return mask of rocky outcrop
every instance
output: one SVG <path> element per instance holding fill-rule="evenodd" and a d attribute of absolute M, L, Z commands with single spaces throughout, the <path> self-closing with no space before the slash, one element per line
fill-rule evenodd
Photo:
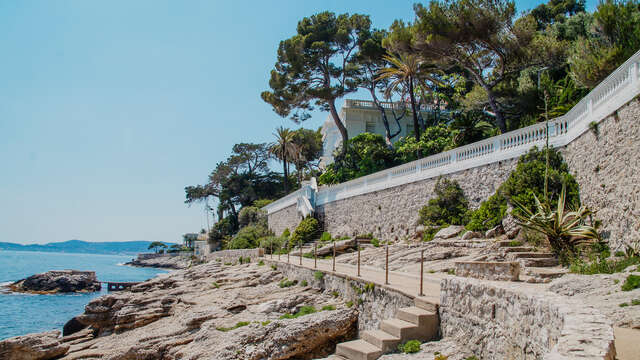
<path fill-rule="evenodd" d="M 440 230 L 434 235 L 434 239 L 447 239 L 452 238 L 456 236 L 464 230 L 464 226 L 452 225 L 449 226 Z"/>
<path fill-rule="evenodd" d="M 133 260 L 124 264 L 126 265 L 140 267 L 167 268 L 165 269 L 184 269 L 188 267 L 191 263 L 191 259 L 187 257 L 181 256 L 168 256 L 164 257 L 161 257 L 145 259 L 141 260 L 137 259 L 131 259 Z"/>
<path fill-rule="evenodd" d="M 57 271 L 58 270 L 34 275 L 11 284 L 8 287 L 13 291 L 19 292 L 42 293 L 58 293 L 81 292 L 93 292 L 101 290 L 101 285 L 96 277 L 95 272 L 85 271 L 65 270 Z"/>
<path fill-rule="evenodd" d="M 59 331 L 48 331 L 50 332 L 39 333 L 9 338 L 0 342 L 0 359 L 7 360 L 41 360 L 54 359 L 63 355 L 68 352 L 70 345 L 61 343 Z"/>

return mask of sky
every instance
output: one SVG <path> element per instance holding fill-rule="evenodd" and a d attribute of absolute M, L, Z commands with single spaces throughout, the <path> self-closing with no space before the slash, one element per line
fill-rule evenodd
<path fill-rule="evenodd" d="M 294 34 L 297 22 L 304 17 L 324 10 L 370 14 L 374 28 L 388 28 L 394 19 L 413 20 L 412 1 L 353 0 L 345 1 L 142 1 L 34 1 L 0 1 L 0 242 L 41 243 L 79 239 L 87 241 L 120 241 L 141 240 L 180 241 L 182 234 L 205 228 L 207 224 L 202 205 L 184 205 L 184 186 L 204 183 L 216 163 L 226 158 L 233 144 L 241 142 L 271 142 L 276 126 L 299 127 L 289 120 L 279 117 L 260 97 L 261 92 L 268 89 L 269 73 L 275 62 L 278 43 Z M 328 114 L 318 112 L 303 125 L 309 129 L 320 127 Z M 518 10 L 532 8 L 541 1 L 516 1 Z M 591 10 L 596 0 L 586 2 Z"/>

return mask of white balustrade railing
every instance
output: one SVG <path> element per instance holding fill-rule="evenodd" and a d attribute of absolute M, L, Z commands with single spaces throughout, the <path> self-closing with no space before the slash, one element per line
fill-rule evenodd
<path fill-rule="evenodd" d="M 459 171 L 521 156 L 535 146 L 541 147 L 545 145 L 547 127 L 547 123 L 538 123 L 533 125 L 411 162 L 340 184 L 320 187 L 315 195 L 315 206 L 346 198 Z M 599 122 L 640 94 L 640 50 L 612 73 L 564 115 L 550 120 L 548 126 L 550 146 L 557 147 L 566 145 L 588 130 L 591 122 Z M 296 198 L 301 195 L 313 199 L 308 193 L 309 189 L 303 188 L 265 207 L 269 214 L 296 203 Z M 374 106 L 371 101 L 347 100 L 347 106 L 357 107 Z"/>

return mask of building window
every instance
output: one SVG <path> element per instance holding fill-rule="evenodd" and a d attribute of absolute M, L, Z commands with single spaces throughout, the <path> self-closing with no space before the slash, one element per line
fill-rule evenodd
<path fill-rule="evenodd" d="M 365 124 L 365 132 L 371 133 L 375 133 L 376 128 L 375 124 L 376 125 L 374 121 L 366 121 Z"/>

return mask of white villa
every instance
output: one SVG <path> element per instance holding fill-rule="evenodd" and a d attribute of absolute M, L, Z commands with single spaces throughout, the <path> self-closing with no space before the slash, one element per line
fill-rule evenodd
<path fill-rule="evenodd" d="M 359 134 L 366 132 L 378 134 L 385 136 L 385 129 L 380 111 L 375 105 L 373 101 L 349 99 L 346 99 L 344 104 L 339 113 L 341 119 L 347 130 L 349 138 L 353 138 Z M 399 120 L 400 124 L 400 133 L 392 139 L 392 143 L 411 133 L 413 129 L 413 121 L 410 109 L 410 104 L 404 104 L 400 102 L 381 102 L 382 106 L 386 109 L 388 119 L 391 133 L 395 133 L 398 128 L 393 112 L 398 116 L 402 115 L 403 109 L 408 109 L 407 113 Z M 335 125 L 330 113 L 322 127 L 321 132 L 323 136 L 323 154 L 321 158 L 320 166 L 323 167 L 333 162 L 333 153 L 341 145 L 341 137 L 338 129 Z M 421 105 L 422 116 L 426 119 L 431 111 L 431 106 Z"/>

